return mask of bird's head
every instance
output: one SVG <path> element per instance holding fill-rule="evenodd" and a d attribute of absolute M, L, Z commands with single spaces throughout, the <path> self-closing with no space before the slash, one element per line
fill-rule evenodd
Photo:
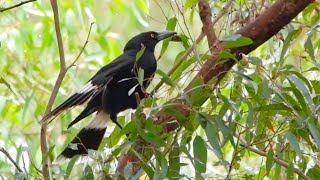
<path fill-rule="evenodd" d="M 153 52 L 157 43 L 162 40 L 167 39 L 165 38 L 171 37 L 177 34 L 176 32 L 172 31 L 148 31 L 150 32 L 146 32 L 139 34 L 131 39 L 129 40 L 124 49 L 124 51 L 133 50 L 137 51 L 141 50 L 141 47 L 144 46 Z"/>

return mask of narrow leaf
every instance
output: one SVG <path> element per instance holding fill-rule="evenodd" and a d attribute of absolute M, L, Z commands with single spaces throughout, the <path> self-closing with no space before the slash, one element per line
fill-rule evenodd
<path fill-rule="evenodd" d="M 294 151 L 295 151 L 300 158 L 302 157 L 302 153 L 298 142 L 294 134 L 290 132 L 289 131 L 286 135 L 286 137 Z"/>
<path fill-rule="evenodd" d="M 266 162 L 266 170 L 267 176 L 269 174 L 273 164 L 273 159 L 274 153 L 272 149 L 271 148 L 268 152 Z"/>
<path fill-rule="evenodd" d="M 207 156 L 207 150 L 205 142 L 200 136 L 196 136 L 193 142 L 193 146 L 194 160 L 195 168 L 196 172 L 200 173 L 204 173 L 206 172 Z"/>
<path fill-rule="evenodd" d="M 141 49 L 137 52 L 136 57 L 136 62 L 141 58 L 146 48 L 142 43 L 141 45 Z"/>

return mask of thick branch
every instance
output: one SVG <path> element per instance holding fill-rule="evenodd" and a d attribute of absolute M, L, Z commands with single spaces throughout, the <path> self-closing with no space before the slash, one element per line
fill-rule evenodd
<path fill-rule="evenodd" d="M 302 11 L 308 5 L 314 1 L 312 0 L 308 0 L 302 1 L 296 0 L 288 1 L 284 0 L 280 0 L 272 6 L 255 19 L 255 20 L 246 26 L 237 31 L 235 34 L 239 34 L 245 37 L 247 37 L 253 40 L 253 44 L 247 46 L 231 49 L 230 48 L 231 53 L 235 54 L 240 60 L 240 54 L 247 54 L 254 50 L 269 39 L 276 34 Z M 218 83 L 231 68 L 236 62 L 232 60 L 229 60 L 224 63 L 219 63 L 219 65 L 214 65 L 218 57 L 212 56 L 204 65 L 199 72 L 195 78 L 193 82 L 194 82 L 200 79 L 204 81 L 205 83 L 214 77 L 218 77 Z M 220 53 L 222 50 L 226 50 L 221 48 Z M 192 83 L 190 85 L 192 88 Z"/>
<path fill-rule="evenodd" d="M 210 7 L 206 0 L 199 0 L 198 5 L 200 13 L 200 18 L 202 22 L 203 26 L 203 28 L 202 29 L 208 40 L 208 45 L 211 52 L 213 52 L 214 43 L 218 40 L 217 39 L 215 32 L 214 33 L 213 27 L 211 11 Z"/>
<path fill-rule="evenodd" d="M 36 1 L 37 0 L 28 0 L 26 1 L 22 1 L 18 4 L 8 7 L 4 8 L 0 8 L 0 12 L 2 12 L 13 9 L 20 6 L 24 5 L 24 4 Z"/>

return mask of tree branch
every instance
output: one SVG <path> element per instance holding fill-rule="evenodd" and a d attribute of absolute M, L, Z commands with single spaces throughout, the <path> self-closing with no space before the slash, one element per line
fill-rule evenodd
<path fill-rule="evenodd" d="M 217 39 L 215 32 L 214 33 L 212 18 L 210 6 L 206 0 L 199 0 L 198 3 L 200 19 L 201 19 L 203 26 L 202 30 L 205 35 L 206 35 L 208 40 L 208 44 L 209 48 L 212 53 L 214 52 L 212 48 L 214 47 L 214 43 L 216 43 Z M 232 2 L 231 0 L 230 2 Z"/>
<path fill-rule="evenodd" d="M 1 147 L 0 149 L 1 153 L 2 151 L 4 155 L 9 159 L 19 172 L 23 173 L 23 171 L 19 166 L 13 159 L 10 155 L 5 149 Z M 25 177 L 24 179 L 26 179 Z"/>
<path fill-rule="evenodd" d="M 248 143 L 237 133 L 235 135 L 240 141 L 243 146 L 250 151 L 262 156 L 267 157 L 267 152 L 265 152 L 261 150 L 254 148 Z M 287 168 L 291 165 L 289 163 L 275 156 L 273 156 L 273 160 L 278 164 L 286 168 Z M 312 180 L 307 175 L 297 168 L 294 167 L 293 169 L 295 173 L 299 175 L 302 178 L 306 180 Z"/>
<path fill-rule="evenodd" d="M 50 98 L 45 111 L 45 115 L 49 113 L 51 111 L 54 101 L 55 100 L 58 93 L 58 91 L 62 83 L 64 77 L 66 73 L 66 69 L 64 52 L 63 47 L 61 34 L 59 22 L 59 15 L 57 1 L 55 0 L 50 0 L 53 11 L 56 34 L 58 44 L 60 60 L 60 71 L 51 94 Z M 46 135 L 47 127 L 47 121 L 46 121 L 41 124 L 41 131 L 40 140 L 41 144 L 42 160 L 42 169 L 43 175 L 45 180 L 49 180 L 50 178 L 49 160 L 48 157 L 48 148 Z"/>
<path fill-rule="evenodd" d="M 36 1 L 37 0 L 29 0 L 25 1 L 22 1 L 18 4 L 8 7 L 4 8 L 0 8 L 0 11 L 1 13 L 5 11 L 10 10 L 23 5 L 28 3 Z"/>

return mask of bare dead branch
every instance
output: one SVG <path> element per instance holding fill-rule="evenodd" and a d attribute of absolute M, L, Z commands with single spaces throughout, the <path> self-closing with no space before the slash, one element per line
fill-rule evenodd
<path fill-rule="evenodd" d="M 16 4 L 12 6 L 4 8 L 0 8 L 0 12 L 2 12 L 13 9 L 28 3 L 36 1 L 37 0 L 28 0 L 26 1 L 22 1 L 18 4 Z"/>

